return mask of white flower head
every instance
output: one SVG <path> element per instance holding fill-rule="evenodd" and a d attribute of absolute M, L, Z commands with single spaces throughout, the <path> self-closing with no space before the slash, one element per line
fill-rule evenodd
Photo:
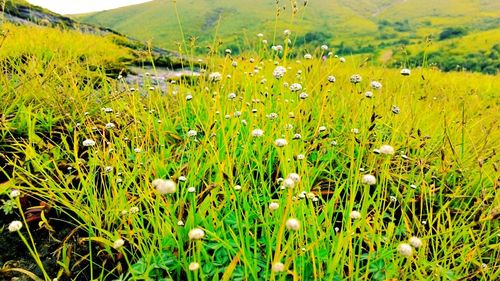
<path fill-rule="evenodd" d="M 304 57 L 304 59 L 308 60 L 312 59 L 312 55 L 308 53 L 309 54 L 305 54 Z"/>
<path fill-rule="evenodd" d="M 14 232 L 18 231 L 23 227 L 23 223 L 20 221 L 14 220 L 16 221 L 12 221 L 9 225 L 8 228 L 9 232 Z"/>
<path fill-rule="evenodd" d="M 362 79 L 361 75 L 357 74 L 355 74 L 350 77 L 350 82 L 354 84 L 357 84 L 361 82 L 362 80 Z"/>
<path fill-rule="evenodd" d="M 84 147 L 92 147 L 96 145 L 96 142 L 94 140 L 90 139 L 87 139 L 82 142 L 84 143 L 82 143 Z"/>
<path fill-rule="evenodd" d="M 174 181 L 170 180 L 159 179 L 155 179 L 152 183 L 153 187 L 161 194 L 170 194 L 175 193 L 176 189 L 176 184 Z"/>
<path fill-rule="evenodd" d="M 287 30 L 284 30 L 284 35 L 286 36 L 290 36 L 291 35 L 291 31 L 289 29 L 285 29 Z"/>
<path fill-rule="evenodd" d="M 382 154 L 389 155 L 393 155 L 395 152 L 395 150 L 392 146 L 388 145 L 382 145 L 379 149 L 380 153 Z"/>
<path fill-rule="evenodd" d="M 276 273 L 282 272 L 286 269 L 285 268 L 284 264 L 280 262 L 277 262 L 272 265 L 272 271 Z"/>
<path fill-rule="evenodd" d="M 121 238 L 120 238 L 115 241 L 114 242 L 112 247 L 115 249 L 118 249 L 122 247 L 125 243 L 125 241 Z"/>
<path fill-rule="evenodd" d="M 296 183 L 300 182 L 300 176 L 296 173 L 290 173 L 287 177 L 287 179 L 291 179 L 292 180 Z"/>
<path fill-rule="evenodd" d="M 230 100 L 234 100 L 236 98 L 236 94 L 235 93 L 231 93 L 228 95 L 228 99 Z"/>
<path fill-rule="evenodd" d="M 205 235 L 205 232 L 200 228 L 194 228 L 189 231 L 188 236 L 190 240 L 198 240 L 202 239 Z"/>
<path fill-rule="evenodd" d="M 409 239 L 409 244 L 415 248 L 418 248 L 422 246 L 422 241 L 418 237 L 414 236 Z"/>
<path fill-rule="evenodd" d="M 322 45 L 321 48 L 321 50 L 326 51 L 330 48 L 326 45 Z"/>
<path fill-rule="evenodd" d="M 382 84 L 378 81 L 372 81 L 371 84 L 372 89 L 377 90 L 381 89 L 382 88 Z"/>
<path fill-rule="evenodd" d="M 190 130 L 187 132 L 187 136 L 190 137 L 196 137 L 197 135 L 197 131 L 195 130 Z"/>
<path fill-rule="evenodd" d="M 403 256 L 407 257 L 411 257 L 413 254 L 413 250 L 412 246 L 406 243 L 402 243 L 398 245 L 397 249 L 398 253 L 402 255 Z"/>
<path fill-rule="evenodd" d="M 358 211 L 353 210 L 352 212 L 351 210 L 350 217 L 351 219 L 356 220 L 361 218 L 361 213 Z"/>
<path fill-rule="evenodd" d="M 191 262 L 188 267 L 190 271 L 196 271 L 200 268 L 200 264 L 196 262 Z"/>
<path fill-rule="evenodd" d="M 373 92 L 372 91 L 369 91 L 365 92 L 365 97 L 370 98 L 374 97 L 373 96 Z"/>
<path fill-rule="evenodd" d="M 217 82 L 221 80 L 222 78 L 222 77 L 221 73 L 217 72 L 212 72 L 214 73 L 209 74 L 208 79 L 210 82 Z"/>
<path fill-rule="evenodd" d="M 368 185 L 375 185 L 376 183 L 376 177 L 370 174 L 369 174 L 362 176 L 362 183 Z"/>
<path fill-rule="evenodd" d="M 286 71 L 287 71 L 285 67 L 281 66 L 277 66 L 274 70 L 273 73 L 273 75 L 276 79 L 280 79 L 281 78 L 285 75 Z"/>
<path fill-rule="evenodd" d="M 308 98 L 308 94 L 306 92 L 302 92 L 299 96 L 300 99 L 307 99 Z"/>
<path fill-rule="evenodd" d="M 345 63 L 346 61 L 347 60 L 343 57 L 340 57 L 339 60 L 341 63 Z"/>
<path fill-rule="evenodd" d="M 279 204 L 276 202 L 271 202 L 269 205 L 269 209 L 272 211 L 277 209 L 279 208 Z"/>
<path fill-rule="evenodd" d="M 282 183 L 282 185 L 286 188 L 293 188 L 295 184 L 295 181 L 293 179 L 289 178 L 285 179 Z"/>
<path fill-rule="evenodd" d="M 294 84 L 290 85 L 290 90 L 293 92 L 297 92 L 302 90 L 302 85 L 299 83 L 292 83 Z"/>
<path fill-rule="evenodd" d="M 21 194 L 19 190 L 15 190 L 15 189 L 11 191 L 10 194 L 10 198 L 16 198 L 20 196 Z"/>
<path fill-rule="evenodd" d="M 331 83 L 335 83 L 336 81 L 336 77 L 332 75 L 331 75 L 327 77 L 327 80 Z"/>
<path fill-rule="evenodd" d="M 109 129 L 114 129 L 116 127 L 114 123 L 110 122 L 106 124 L 105 127 L 106 129 L 111 130 Z"/>
<path fill-rule="evenodd" d="M 264 131 L 260 129 L 254 129 L 251 133 L 252 137 L 262 137 L 264 135 Z"/>
<path fill-rule="evenodd" d="M 290 218 L 286 221 L 286 225 L 285 223 L 287 229 L 292 231 L 296 231 L 300 229 L 300 221 L 295 218 Z"/>
<path fill-rule="evenodd" d="M 411 74 L 411 70 L 407 68 L 405 68 L 401 70 L 400 74 L 404 76 L 409 76 Z"/>
<path fill-rule="evenodd" d="M 275 145 L 278 147 L 283 147 L 287 145 L 288 143 L 286 139 L 280 138 L 275 140 Z"/>

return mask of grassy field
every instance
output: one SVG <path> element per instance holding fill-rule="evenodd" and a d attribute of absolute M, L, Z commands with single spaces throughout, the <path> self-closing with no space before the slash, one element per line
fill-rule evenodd
<path fill-rule="evenodd" d="M 203 56 L 202 76 L 195 80 L 174 80 L 163 88 L 156 86 L 155 70 L 144 76 L 143 85 L 125 83 L 124 77 L 112 78 L 106 75 L 107 66 L 130 59 L 132 52 L 109 38 L 39 27 L 22 27 L 4 24 L 0 41 L 0 93 L 0 145 L 2 216 L 0 278 L 10 278 L 16 274 L 38 280 L 225 280 L 500 280 L 500 196 L 498 192 L 499 77 L 467 73 L 445 73 L 427 68 L 411 69 L 411 76 L 400 75 L 400 70 L 374 67 L 357 57 L 337 58 L 318 46 L 310 51 L 311 58 L 289 58 L 286 53 L 295 52 L 292 44 L 279 53 L 264 47 L 254 34 L 247 43 L 254 47 L 243 55 Z M 286 37 L 280 27 L 267 32 Z M 191 54 L 192 47 L 181 45 L 182 54 Z"/>

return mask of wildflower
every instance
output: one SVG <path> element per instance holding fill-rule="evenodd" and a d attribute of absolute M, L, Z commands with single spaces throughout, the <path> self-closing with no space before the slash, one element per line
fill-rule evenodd
<path fill-rule="evenodd" d="M 303 154 L 298 154 L 297 156 L 297 160 L 304 160 L 305 159 L 305 155 Z"/>
<path fill-rule="evenodd" d="M 290 90 L 293 92 L 297 92 L 301 90 L 302 90 L 302 85 L 298 83 L 292 83 L 294 84 L 290 85 Z"/>
<path fill-rule="evenodd" d="M 257 36 L 258 37 L 262 37 L 265 36 L 261 33 L 258 33 Z"/>
<path fill-rule="evenodd" d="M 200 264 L 196 262 L 191 262 L 188 267 L 190 271 L 196 271 L 200 268 Z"/>
<path fill-rule="evenodd" d="M 221 80 L 222 78 L 222 77 L 221 73 L 218 72 L 214 72 L 210 74 L 209 73 L 208 80 L 212 82 L 217 82 Z"/>
<path fill-rule="evenodd" d="M 136 206 L 134 206 L 130 208 L 129 211 L 131 214 L 135 214 L 139 212 L 139 208 Z"/>
<path fill-rule="evenodd" d="M 281 52 L 283 50 L 283 46 L 281 45 L 278 45 L 270 47 L 273 48 L 271 49 L 277 52 Z"/>
<path fill-rule="evenodd" d="M 282 182 L 284 183 L 282 183 L 285 188 L 293 188 L 295 184 L 295 181 L 289 178 L 286 179 Z"/>
<path fill-rule="evenodd" d="M 405 76 L 409 76 L 411 74 L 411 70 L 406 68 L 402 69 L 400 73 L 401 73 L 401 75 Z"/>
<path fill-rule="evenodd" d="M 231 93 L 228 95 L 228 99 L 231 100 L 235 99 L 236 98 L 236 94 L 235 93 Z"/>
<path fill-rule="evenodd" d="M 405 243 L 401 243 L 397 248 L 398 253 L 406 257 L 411 257 L 413 254 L 413 249 L 410 245 Z"/>
<path fill-rule="evenodd" d="M 106 166 L 104 169 L 105 173 L 111 173 L 113 171 L 113 167 L 111 166 Z"/>
<path fill-rule="evenodd" d="M 371 86 L 374 90 L 378 90 L 382 88 L 382 84 L 380 82 L 376 81 L 372 81 L 371 84 Z"/>
<path fill-rule="evenodd" d="M 197 240 L 202 239 L 205 235 L 205 233 L 202 229 L 198 228 L 194 228 L 189 231 L 188 236 L 190 240 Z"/>
<path fill-rule="evenodd" d="M 12 190 L 10 193 L 10 197 L 12 198 L 16 198 L 20 196 L 20 194 L 21 194 L 19 190 Z"/>
<path fill-rule="evenodd" d="M 304 191 L 303 191 L 299 194 L 299 198 L 302 199 L 304 199 L 305 198 L 307 193 Z"/>
<path fill-rule="evenodd" d="M 369 174 L 362 176 L 362 183 L 368 185 L 374 185 L 376 184 L 376 180 L 375 176 Z"/>
<path fill-rule="evenodd" d="M 308 94 L 304 92 L 302 92 L 299 96 L 300 99 L 307 99 L 308 98 Z"/>
<path fill-rule="evenodd" d="M 326 45 L 322 45 L 321 48 L 321 50 L 326 51 L 327 51 L 329 47 Z"/>
<path fill-rule="evenodd" d="M 316 196 L 313 192 L 309 192 L 306 194 L 306 198 L 310 199 L 311 200 L 315 198 Z"/>
<path fill-rule="evenodd" d="M 234 188 L 236 190 L 241 190 L 242 189 L 241 185 L 235 185 Z"/>
<path fill-rule="evenodd" d="M 362 77 L 358 74 L 355 74 L 350 77 L 350 82 L 354 84 L 357 84 L 361 82 L 362 81 Z"/>
<path fill-rule="evenodd" d="M 301 134 L 298 134 L 298 133 L 294 135 L 293 139 L 296 140 L 301 139 L 302 138 Z"/>
<path fill-rule="evenodd" d="M 393 155 L 395 152 L 394 148 L 392 146 L 388 145 L 382 145 L 380 148 L 380 153 L 382 154 L 389 155 Z"/>
<path fill-rule="evenodd" d="M 397 198 L 394 196 L 390 196 L 390 200 L 392 203 L 396 203 L 397 202 Z"/>
<path fill-rule="evenodd" d="M 279 208 L 279 204 L 276 202 L 271 202 L 269 205 L 269 209 L 272 211 L 277 209 Z"/>
<path fill-rule="evenodd" d="M 125 243 L 125 241 L 121 238 L 117 239 L 113 244 L 113 248 L 115 249 L 118 249 L 122 247 Z"/>
<path fill-rule="evenodd" d="M 300 221 L 295 218 L 289 218 L 286 222 L 286 228 L 289 230 L 296 231 L 300 229 Z"/>
<path fill-rule="evenodd" d="M 291 179 L 296 183 L 300 182 L 300 176 L 296 173 L 290 173 L 287 177 L 287 179 Z"/>
<path fill-rule="evenodd" d="M 227 54 L 231 54 L 232 53 L 231 49 L 226 49 L 225 52 Z"/>
<path fill-rule="evenodd" d="M 354 211 L 356 210 L 352 211 L 351 210 L 350 217 L 351 219 L 356 220 L 361 218 L 361 213 L 358 211 Z"/>
<path fill-rule="evenodd" d="M 231 65 L 234 67 L 237 67 L 238 66 L 238 62 L 237 61 L 233 61 Z"/>
<path fill-rule="evenodd" d="M 268 115 L 267 114 L 268 119 L 272 120 L 277 119 L 278 115 L 278 114 L 273 112 L 271 113 Z"/>
<path fill-rule="evenodd" d="M 264 39 L 263 41 L 262 39 L 262 43 L 265 45 L 269 44 L 268 43 L 268 41 Z"/>
<path fill-rule="evenodd" d="M 277 262 L 272 265 L 272 271 L 276 273 L 281 272 L 282 272 L 286 269 L 285 268 L 284 264 L 280 262 Z"/>
<path fill-rule="evenodd" d="M 184 226 L 184 222 L 181 220 L 180 219 L 177 223 L 178 226 Z"/>
<path fill-rule="evenodd" d="M 254 137 L 262 137 L 264 133 L 263 130 L 259 129 L 254 129 L 251 134 Z"/>
<path fill-rule="evenodd" d="M 273 76 L 277 79 L 278 79 L 282 78 L 285 74 L 286 72 L 286 68 L 282 66 L 278 66 L 274 69 L 273 74 Z"/>
<path fill-rule="evenodd" d="M 418 248 L 422 246 L 422 241 L 418 237 L 414 236 L 409 239 L 409 244 L 415 248 Z"/>
<path fill-rule="evenodd" d="M 103 108 L 103 111 L 106 113 L 112 113 L 113 111 L 113 109 L 111 108 Z"/>
<path fill-rule="evenodd" d="M 110 122 L 111 123 L 107 123 L 105 126 L 105 128 L 109 130 L 110 129 L 114 129 L 115 128 L 115 124 Z"/>
<path fill-rule="evenodd" d="M 305 59 L 309 60 L 312 59 L 312 55 L 310 54 L 305 54 L 304 56 L 304 60 Z"/>
<path fill-rule="evenodd" d="M 380 154 L 380 150 L 379 149 L 375 149 L 374 148 L 373 153 L 378 154 Z"/>
<path fill-rule="evenodd" d="M 190 137 L 196 137 L 197 135 L 197 131 L 193 130 L 189 130 L 187 133 L 187 136 Z"/>
<path fill-rule="evenodd" d="M 365 92 L 365 97 L 370 98 L 374 97 L 373 96 L 373 92 L 369 91 Z"/>
<path fill-rule="evenodd" d="M 191 94 L 187 94 L 189 95 L 186 95 L 185 99 L 186 97 L 186 101 L 188 101 L 192 100 L 193 96 Z"/>
<path fill-rule="evenodd" d="M 159 179 L 155 179 L 152 183 L 153 187 L 157 189 L 157 191 L 161 194 L 170 194 L 175 192 L 176 190 L 176 184 L 174 181 L 170 180 Z"/>
<path fill-rule="evenodd" d="M 335 83 L 336 81 L 336 77 L 331 75 L 327 77 L 327 80 L 331 83 Z"/>
<path fill-rule="evenodd" d="M 394 105 L 392 105 L 391 110 L 394 114 L 399 114 L 400 112 L 400 108 L 398 106 Z"/>
<path fill-rule="evenodd" d="M 320 126 L 318 130 L 319 132 L 323 132 L 327 130 L 328 129 L 324 126 Z"/>
<path fill-rule="evenodd" d="M 284 30 L 284 35 L 286 36 L 290 36 L 291 35 L 291 31 L 289 29 L 285 29 L 287 30 Z"/>
<path fill-rule="evenodd" d="M 188 187 L 187 191 L 190 193 L 192 193 L 196 192 L 196 188 L 194 187 Z"/>
<path fill-rule="evenodd" d="M 355 128 L 351 129 L 351 132 L 354 134 L 358 134 L 359 133 L 359 129 L 358 128 Z"/>
<path fill-rule="evenodd" d="M 87 139 L 83 141 L 83 146 L 86 147 L 91 147 L 96 145 L 96 142 L 95 141 L 90 139 Z"/>
<path fill-rule="evenodd" d="M 20 230 L 23 226 L 22 222 L 15 220 L 16 221 L 12 221 L 9 225 L 8 228 L 9 232 L 15 232 Z"/>
<path fill-rule="evenodd" d="M 283 147 L 287 145 L 288 143 L 286 139 L 280 138 L 281 139 L 276 139 L 275 141 L 275 145 L 278 147 Z"/>
<path fill-rule="evenodd" d="M 136 148 L 135 147 L 134 152 L 139 153 L 143 152 L 142 151 L 142 149 L 140 148 Z"/>
<path fill-rule="evenodd" d="M 345 63 L 346 61 L 347 60 L 343 57 L 340 57 L 339 61 L 342 63 Z"/>

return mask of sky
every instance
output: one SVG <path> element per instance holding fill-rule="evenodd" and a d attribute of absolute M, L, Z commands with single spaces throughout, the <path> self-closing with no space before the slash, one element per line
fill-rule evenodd
<path fill-rule="evenodd" d="M 39 6 L 43 7 L 57 13 L 64 14 L 72 14 L 85 13 L 104 10 L 130 5 L 142 3 L 152 1 L 150 0 L 26 0 L 30 3 Z"/>

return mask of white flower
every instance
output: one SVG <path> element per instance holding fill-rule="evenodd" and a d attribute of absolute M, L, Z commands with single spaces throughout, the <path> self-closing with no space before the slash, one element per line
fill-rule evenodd
<path fill-rule="evenodd" d="M 302 92 L 299 96 L 300 99 L 307 99 L 308 98 L 308 94 L 306 92 Z"/>
<path fill-rule="evenodd" d="M 320 126 L 318 130 L 320 132 L 326 131 L 328 129 L 324 126 Z"/>
<path fill-rule="evenodd" d="M 12 221 L 9 225 L 8 228 L 9 232 L 15 232 L 20 230 L 23 226 L 22 222 L 15 220 L 16 221 Z"/>
<path fill-rule="evenodd" d="M 304 160 L 305 159 L 305 155 L 303 154 L 298 154 L 297 156 L 297 160 Z"/>
<path fill-rule="evenodd" d="M 268 42 L 265 38 L 263 41 L 262 39 L 262 43 L 265 45 L 269 43 Z"/>
<path fill-rule="evenodd" d="M 401 75 L 405 76 L 409 76 L 411 74 L 411 70 L 406 68 L 402 69 L 400 73 L 401 73 Z"/>
<path fill-rule="evenodd" d="M 302 138 L 301 134 L 298 134 L 298 133 L 294 135 L 293 139 L 296 140 L 301 139 Z"/>
<path fill-rule="evenodd" d="M 277 209 L 279 208 L 279 204 L 276 202 L 271 202 L 269 205 L 269 209 L 272 211 Z"/>
<path fill-rule="evenodd" d="M 373 96 L 373 92 L 369 91 L 365 92 L 365 97 L 370 98 L 374 97 Z"/>
<path fill-rule="evenodd" d="M 394 114 L 399 114 L 400 112 L 400 108 L 398 106 L 394 105 L 392 105 L 391 110 Z"/>
<path fill-rule="evenodd" d="M 205 234 L 205 233 L 202 229 L 198 228 L 194 228 L 189 231 L 188 236 L 190 240 L 198 240 L 203 238 Z"/>
<path fill-rule="evenodd" d="M 133 214 L 137 213 L 139 212 L 139 208 L 135 206 L 133 208 L 132 206 L 129 210 L 130 213 Z"/>
<path fill-rule="evenodd" d="M 392 146 L 388 145 L 382 145 L 379 149 L 380 153 L 382 154 L 389 155 L 393 155 L 395 152 L 394 148 Z"/>
<path fill-rule="evenodd" d="M 227 54 L 231 54 L 232 53 L 231 49 L 226 49 L 225 52 Z"/>
<path fill-rule="evenodd" d="M 170 180 L 159 179 L 155 179 L 152 183 L 153 187 L 161 194 L 168 194 L 175 193 L 176 189 L 176 184 L 174 181 Z"/>
<path fill-rule="evenodd" d="M 305 54 L 304 56 L 304 60 L 305 59 L 309 60 L 312 59 L 312 55 L 310 54 Z"/>
<path fill-rule="evenodd" d="M 242 189 L 241 185 L 235 185 L 234 188 L 236 190 L 241 190 Z"/>
<path fill-rule="evenodd" d="M 231 65 L 234 67 L 237 67 L 238 66 L 238 62 L 237 61 L 233 61 Z"/>
<path fill-rule="evenodd" d="M 21 194 L 19 190 L 12 190 L 10 193 L 10 197 L 12 198 L 16 198 L 20 196 L 20 194 Z"/>
<path fill-rule="evenodd" d="M 280 79 L 281 78 L 285 75 L 286 71 L 287 71 L 285 67 L 281 66 L 277 66 L 274 70 L 273 73 L 273 75 L 276 79 Z"/>
<path fill-rule="evenodd" d="M 296 231 L 300 229 L 300 221 L 295 218 L 289 218 L 286 222 L 286 228 L 289 230 Z"/>
<path fill-rule="evenodd" d="M 257 36 L 258 37 L 262 37 L 265 36 L 261 33 L 258 33 Z"/>
<path fill-rule="evenodd" d="M 350 79 L 351 83 L 356 84 L 360 83 L 362 81 L 362 77 L 358 74 L 355 74 L 351 76 Z"/>
<path fill-rule="evenodd" d="M 284 35 L 287 36 L 291 35 L 291 31 L 289 29 L 285 29 L 287 30 L 284 30 Z"/>
<path fill-rule="evenodd" d="M 272 265 L 272 271 L 276 273 L 281 272 L 282 272 L 286 269 L 285 268 L 284 264 L 280 262 L 277 262 Z"/>
<path fill-rule="evenodd" d="M 192 262 L 188 265 L 190 266 L 188 267 L 190 271 L 195 271 L 199 269 L 200 268 L 200 264 L 196 262 Z"/>
<path fill-rule="evenodd" d="M 283 50 L 283 46 L 281 45 L 278 45 L 270 47 L 272 48 L 272 50 L 279 52 L 281 52 Z"/>
<path fill-rule="evenodd" d="M 180 219 L 177 223 L 178 226 L 184 226 L 184 222 L 181 220 Z"/>
<path fill-rule="evenodd" d="M 414 247 L 414 248 L 418 248 L 422 246 L 422 241 L 418 237 L 414 236 L 409 239 L 409 241 L 410 245 Z"/>
<path fill-rule="evenodd" d="M 356 220 L 361 218 L 361 213 L 358 211 L 354 211 L 356 210 L 352 211 L 351 210 L 350 217 L 351 219 Z"/>
<path fill-rule="evenodd" d="M 284 180 L 282 184 L 285 188 L 293 188 L 295 184 L 295 181 L 289 178 L 288 178 Z"/>
<path fill-rule="evenodd" d="M 252 136 L 255 137 L 262 137 L 264 135 L 264 131 L 260 129 L 254 129 L 251 133 Z"/>
<path fill-rule="evenodd" d="M 91 147 L 96 145 L 96 142 L 95 141 L 90 139 L 87 139 L 83 141 L 83 146 L 87 147 Z"/>
<path fill-rule="evenodd" d="M 187 191 L 190 193 L 192 193 L 196 192 L 196 188 L 194 187 L 188 187 Z"/>
<path fill-rule="evenodd" d="M 235 93 L 231 93 L 228 95 L 228 99 L 231 100 L 235 99 L 236 98 L 236 94 Z"/>
<path fill-rule="evenodd" d="M 193 96 L 191 94 L 187 94 L 189 95 L 185 95 L 187 96 L 185 97 L 187 101 L 188 101 L 192 100 Z"/>
<path fill-rule="evenodd" d="M 327 80 L 331 83 L 337 82 L 336 81 L 336 77 L 331 75 L 327 77 Z"/>
<path fill-rule="evenodd" d="M 105 126 L 106 129 L 114 129 L 116 127 L 115 124 L 110 122 L 111 123 L 107 123 Z"/>
<path fill-rule="evenodd" d="M 189 130 L 187 133 L 187 136 L 190 137 L 196 137 L 197 135 L 197 131 L 193 130 Z"/>
<path fill-rule="evenodd" d="M 271 113 L 268 115 L 267 114 L 268 119 L 273 120 L 277 118 L 278 116 L 278 114 L 273 112 Z"/>
<path fill-rule="evenodd" d="M 218 72 L 214 72 L 210 74 L 209 73 L 208 80 L 212 82 L 217 82 L 221 80 L 222 78 L 222 77 L 221 73 Z"/>
<path fill-rule="evenodd" d="M 292 83 L 294 84 L 290 85 L 290 90 L 293 92 L 297 92 L 301 90 L 302 90 L 302 85 L 298 83 Z"/>
<path fill-rule="evenodd" d="M 290 173 L 287 177 L 287 179 L 291 179 L 292 180 L 296 183 L 300 182 L 300 176 L 296 173 Z"/>
<path fill-rule="evenodd" d="M 113 248 L 115 249 L 118 249 L 122 247 L 125 243 L 125 241 L 121 238 L 117 239 L 113 244 Z"/>
<path fill-rule="evenodd" d="M 345 63 L 346 61 L 347 60 L 343 57 L 340 57 L 339 61 L 342 63 Z"/>
<path fill-rule="evenodd" d="M 376 81 L 372 81 L 371 83 L 371 87 L 376 90 L 378 90 L 382 88 L 382 84 L 380 82 Z"/>
<path fill-rule="evenodd" d="M 134 152 L 139 153 L 143 152 L 142 151 L 142 149 L 140 148 L 136 148 L 135 147 Z"/>
<path fill-rule="evenodd" d="M 287 145 L 288 143 L 286 139 L 280 138 L 281 139 L 276 139 L 275 141 L 275 145 L 278 147 L 283 147 Z"/>
<path fill-rule="evenodd" d="M 105 173 L 111 173 L 113 171 L 113 167 L 111 166 L 106 166 L 104 169 Z"/>
<path fill-rule="evenodd" d="M 102 110 L 106 113 L 112 113 L 113 111 L 113 109 L 111 108 L 103 108 Z"/>
<path fill-rule="evenodd" d="M 362 177 L 362 183 L 368 185 L 375 185 L 376 183 L 376 177 L 372 175 L 368 174 Z"/>
<path fill-rule="evenodd" d="M 327 51 L 329 47 L 326 45 L 322 45 L 321 48 L 321 50 L 326 51 Z"/>
<path fill-rule="evenodd" d="M 359 129 L 358 128 L 355 128 L 351 129 L 351 132 L 354 134 L 358 134 L 359 133 Z"/>
<path fill-rule="evenodd" d="M 405 243 L 401 243 L 397 248 L 398 253 L 402 255 L 403 256 L 407 257 L 411 257 L 413 254 L 413 249 L 409 244 Z"/>

